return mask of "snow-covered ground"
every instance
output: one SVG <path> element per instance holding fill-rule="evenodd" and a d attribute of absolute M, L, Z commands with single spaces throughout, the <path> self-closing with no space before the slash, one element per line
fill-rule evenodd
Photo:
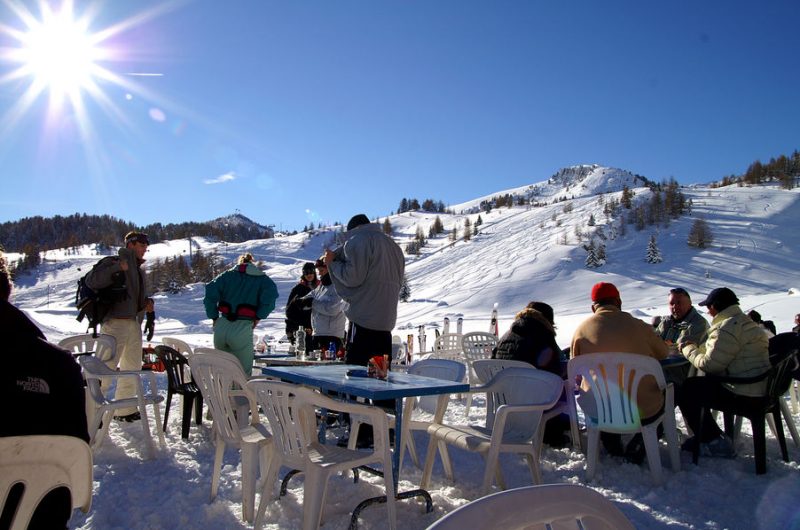
<path fill-rule="evenodd" d="M 412 300 L 400 304 L 396 333 L 405 339 L 411 334 L 415 352 L 419 350 L 418 326 L 426 325 L 428 347 L 447 316 L 453 331 L 460 316 L 464 332 L 488 329 L 491 307 L 498 302 L 501 334 L 509 327 L 515 313 L 531 300 L 544 300 L 555 308 L 559 345 L 566 347 L 576 326 L 590 313 L 589 290 L 596 281 L 613 281 L 620 288 L 624 309 L 647 321 L 654 315 L 665 314 L 668 288 L 684 286 L 697 302 L 714 287 L 729 286 L 740 296 L 743 310 L 755 309 L 776 323 L 779 332 L 791 330 L 793 316 L 800 311 L 800 245 L 798 193 L 767 186 L 751 188 L 683 189 L 693 202 L 692 214 L 660 227 L 637 231 L 629 224 L 626 236 L 606 241 L 609 263 L 596 270 L 584 268 L 585 251 L 576 244 L 576 226 L 585 232 L 590 214 L 602 225 L 605 221 L 597 193 L 619 196 L 607 179 L 596 179 L 599 168 L 569 190 L 571 212 L 561 203 L 538 208 L 517 206 L 480 214 L 483 222 L 473 240 L 450 243 L 446 234 L 454 225 L 462 227 L 466 215 L 474 225 L 478 214 L 439 214 L 447 231 L 406 261 Z M 180 409 L 173 404 L 166 447 L 152 460 L 143 460 L 139 450 L 143 443 L 139 424 L 112 424 L 109 437 L 95 455 L 93 509 L 86 515 L 75 513 L 70 527 L 90 529 L 248 528 L 241 518 L 240 460 L 234 450 L 227 451 L 218 497 L 209 503 L 213 456 L 211 423 L 192 427 L 188 442 L 180 439 Z M 596 480 L 588 484 L 616 502 L 638 528 L 799 528 L 800 450 L 790 442 L 790 463 L 782 462 L 776 440 L 768 433 L 768 474 L 755 476 L 750 425 L 745 422 L 736 460 L 703 459 L 694 467 L 687 453 L 682 454 L 682 470 L 670 471 L 664 446 L 665 484 L 655 487 L 646 468 L 604 456 Z M 50 250 L 34 275 L 18 277 L 12 300 L 37 322 L 51 341 L 84 331 L 71 306 L 77 280 L 99 256 L 87 246 L 74 254 Z M 232 258 L 244 251 L 253 252 L 280 288 L 279 308 L 256 329 L 258 334 L 283 335 L 282 308 L 303 262 L 315 259 L 333 239 L 331 232 L 230 244 L 194 239 L 194 244 Z M 478 497 L 483 464 L 479 456 L 452 449 L 457 482 L 448 483 L 437 460 L 431 487 L 435 510 L 428 514 L 412 500 L 398 503 L 398 526 L 410 529 L 424 528 L 453 509 Z M 178 295 L 157 295 L 156 344 L 164 335 L 181 338 L 196 346 L 211 346 L 211 327 L 202 310 L 203 286 L 195 283 Z M 350 510 L 362 499 L 379 493 L 381 481 L 367 476 L 357 485 L 342 477 L 330 480 L 323 528 L 347 528 Z M 584 456 L 573 449 L 544 449 L 541 462 L 544 483 L 585 483 Z M 302 479 L 292 480 L 288 496 L 270 506 L 267 516 L 269 528 L 299 528 L 302 515 Z M 436 214 L 410 212 L 390 217 L 397 241 L 404 245 L 421 226 L 425 235 Z M 688 229 L 697 215 L 707 220 L 714 234 L 714 246 L 703 251 L 686 246 Z M 531 484 L 527 467 L 521 459 L 508 456 L 501 459 L 509 488 Z M 480 423 L 483 414 L 477 405 L 466 418 L 464 402 L 452 399 L 446 420 L 455 423 Z M 189 246 L 184 240 L 151 245 L 148 259 L 185 253 Z M 386 509 L 376 505 L 363 511 L 362 528 L 384 528 Z M 407 458 L 400 476 L 401 489 L 415 488 L 422 475 Z M 644 262 L 647 239 L 655 232 L 664 261 L 658 265 Z M 417 446 L 424 453 L 427 435 L 417 434 Z M 551 198 L 559 193 L 542 185 Z M 166 382 L 161 375 L 160 390 L 166 393 Z M 455 211 L 470 211 L 468 202 Z M 619 182 L 626 175 L 611 171 Z M 800 414 L 793 413 L 793 421 L 800 425 Z M 565 233 L 570 244 L 561 244 Z"/>

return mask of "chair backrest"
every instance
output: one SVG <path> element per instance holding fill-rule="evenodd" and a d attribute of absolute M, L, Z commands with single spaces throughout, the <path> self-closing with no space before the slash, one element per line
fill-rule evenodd
<path fill-rule="evenodd" d="M 641 426 L 641 419 L 637 399 L 639 384 L 642 378 L 649 375 L 654 377 L 659 388 L 663 390 L 666 386 L 663 370 L 657 360 L 646 355 L 627 353 L 609 352 L 607 353 L 595 353 L 580 355 L 569 360 L 568 365 L 568 378 L 572 381 L 579 379 L 590 386 L 589 393 L 593 398 L 597 411 L 585 411 L 592 416 L 600 429 L 609 428 L 617 432 L 637 432 Z"/>
<path fill-rule="evenodd" d="M 258 412 L 255 402 L 255 396 L 247 388 L 247 378 L 238 359 L 230 353 L 210 348 L 197 348 L 194 354 L 188 360 L 193 377 L 205 401 L 208 405 L 214 420 L 213 424 L 216 431 L 226 443 L 237 444 L 241 443 L 241 435 L 235 412 L 240 409 L 238 401 L 246 399 L 249 405 L 251 415 L 250 424 L 254 425 L 258 423 Z"/>
<path fill-rule="evenodd" d="M 435 340 L 433 350 L 433 356 L 444 356 L 449 357 L 461 355 L 461 335 L 448 333 L 438 336 Z"/>
<path fill-rule="evenodd" d="M 2 512 L 10 490 L 14 485 L 20 483 L 24 488 L 10 525 L 11 530 L 24 530 L 39 503 L 48 492 L 56 488 L 63 487 L 70 489 L 72 509 L 80 507 L 85 513 L 91 508 L 93 471 L 91 449 L 87 443 L 76 437 L 56 435 L 31 435 L 24 436 L 0 437 L 0 512 Z"/>
<path fill-rule="evenodd" d="M 79 357 L 79 362 L 82 368 L 87 387 L 89 397 L 94 401 L 96 405 L 103 405 L 109 402 L 101 385 L 102 378 L 107 377 L 112 377 L 117 373 L 110 369 L 106 364 L 96 357 L 89 355 Z"/>
<path fill-rule="evenodd" d="M 113 336 L 105 334 L 98 334 L 96 337 L 91 334 L 83 334 L 64 338 L 58 344 L 59 347 L 69 350 L 72 354 L 84 354 L 87 352 L 94 352 L 94 356 L 104 362 L 108 362 L 116 358 L 116 340 Z"/>
<path fill-rule="evenodd" d="M 506 530 L 541 529 L 548 528 L 563 530 L 634 530 L 634 526 L 614 504 L 597 491 L 581 485 L 573 484 L 547 484 L 507 490 L 480 498 L 456 509 L 431 525 L 427 530 L 461 530 L 465 528 L 502 528 Z"/>
<path fill-rule="evenodd" d="M 262 408 L 264 413 L 267 417 L 275 442 L 284 456 L 284 465 L 304 469 L 304 462 L 309 444 L 314 438 L 316 433 L 316 420 L 314 408 L 303 405 L 312 400 L 313 391 L 295 384 L 263 379 L 256 379 L 248 382 L 248 388 L 254 393 L 256 401 Z"/>
<path fill-rule="evenodd" d="M 778 398 L 786 393 L 791 385 L 792 380 L 798 368 L 800 361 L 798 357 L 800 350 L 800 336 L 792 332 L 788 332 L 777 335 L 769 339 L 769 349 L 771 368 L 772 373 L 767 379 L 767 395 L 774 398 Z"/>
<path fill-rule="evenodd" d="M 164 365 L 167 376 L 169 388 L 174 391 L 184 386 L 189 380 L 186 373 L 188 366 L 188 362 L 187 358 L 176 350 L 168 346 L 163 345 L 155 346 L 155 353 Z"/>
<path fill-rule="evenodd" d="M 563 391 L 564 381 L 552 373 L 529 367 L 510 367 L 499 372 L 486 384 L 487 396 L 492 397 L 486 401 L 491 403 L 491 409 L 487 409 L 487 420 L 486 427 L 492 429 L 499 409 L 504 405 L 546 405 L 551 408 L 557 402 Z M 536 432 L 544 410 L 529 412 L 512 415 L 506 422 L 504 430 L 504 439 L 510 436 L 520 440 L 530 440 Z"/>
<path fill-rule="evenodd" d="M 485 384 L 493 379 L 498 373 L 507 368 L 536 369 L 532 364 L 522 361 L 498 359 L 478 359 L 471 364 L 477 378 L 477 382 L 481 384 Z M 491 393 L 487 393 L 486 406 L 486 427 L 491 428 L 494 422 L 495 413 L 499 404 L 494 403 L 494 397 Z"/>
<path fill-rule="evenodd" d="M 409 374 L 418 375 L 455 382 L 459 382 L 463 381 L 466 374 L 466 366 L 462 363 L 454 360 L 444 359 L 426 359 L 413 364 L 408 369 Z M 435 413 L 438 400 L 438 396 L 419 396 L 417 400 L 416 408 L 429 413 Z"/>
<path fill-rule="evenodd" d="M 461 343 L 465 357 L 470 360 L 485 359 L 489 358 L 493 348 L 498 344 L 498 339 L 494 334 L 485 332 L 470 332 L 463 335 Z"/>
<path fill-rule="evenodd" d="M 187 356 L 191 356 L 194 352 L 192 347 L 184 341 L 173 337 L 162 337 L 162 343 L 167 346 Z"/>

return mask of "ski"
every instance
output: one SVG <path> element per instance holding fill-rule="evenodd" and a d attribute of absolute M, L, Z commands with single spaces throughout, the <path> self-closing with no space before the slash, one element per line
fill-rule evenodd
<path fill-rule="evenodd" d="M 498 322 L 498 304 L 496 301 L 493 306 L 493 310 L 492 310 L 490 323 L 489 332 L 499 337 Z"/>

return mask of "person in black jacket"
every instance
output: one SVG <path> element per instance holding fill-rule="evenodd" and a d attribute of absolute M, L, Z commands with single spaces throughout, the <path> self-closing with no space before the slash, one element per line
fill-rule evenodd
<path fill-rule="evenodd" d="M 566 374 L 560 359 L 561 350 L 555 340 L 555 329 L 553 308 L 544 302 L 532 301 L 523 310 L 518 313 L 508 332 L 505 333 L 492 353 L 492 358 L 522 361 L 531 364 L 538 369 L 544 370 L 565 378 Z M 567 416 L 561 415 L 548 421 L 545 426 L 544 442 L 554 447 L 564 447 L 569 441 L 564 432 L 569 428 L 569 420 Z"/>
<path fill-rule="evenodd" d="M 518 313 L 508 332 L 505 333 L 493 351 L 492 358 L 525 361 L 540 369 L 545 370 L 560 376 L 564 377 L 560 359 L 561 350 L 555 340 L 555 334 L 554 315 L 552 307 L 543 302 L 532 301 Z"/>
<path fill-rule="evenodd" d="M 9 303 L 11 284 L 4 256 L 0 252 L 0 334 L 3 338 L 3 368 L 0 372 L 0 403 L 4 404 L 0 409 L 0 436 L 15 436 L 52 434 L 73 436 L 89 442 L 86 419 L 84 386 L 80 368 L 70 353 L 47 342 L 42 332 L 23 312 Z M 70 494 L 66 488 L 56 488 L 46 495 L 37 508 L 28 529 L 65 529 L 72 512 Z M 0 527 L 4 527 L 5 522 L 0 516 Z M 9 498 L 16 497 L 13 487 Z"/>
<path fill-rule="evenodd" d="M 312 331 L 311 320 L 311 306 L 310 302 L 306 303 L 300 300 L 319 285 L 319 281 L 316 274 L 315 264 L 312 262 L 306 262 L 303 266 L 300 281 L 294 286 L 289 295 L 286 306 L 285 319 L 287 337 L 293 346 L 295 343 L 295 332 L 302 327 L 306 332 L 306 352 L 310 351 Z"/>

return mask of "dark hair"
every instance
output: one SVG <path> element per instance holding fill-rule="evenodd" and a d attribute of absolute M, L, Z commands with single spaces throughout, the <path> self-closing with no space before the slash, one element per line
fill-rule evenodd
<path fill-rule="evenodd" d="M 125 235 L 124 239 L 126 246 L 131 243 L 135 243 L 137 242 L 149 245 L 149 240 L 147 234 L 141 232 L 135 231 L 130 231 Z"/>
<path fill-rule="evenodd" d="M 554 313 L 553 308 L 549 305 L 543 302 L 536 301 L 532 301 L 527 304 L 526 308 L 533 309 L 541 313 L 550 323 L 550 324 L 554 324 Z"/>
<path fill-rule="evenodd" d="M 7 265 L 7 261 L 1 249 L 0 252 L 0 300 L 9 301 L 12 286 L 10 274 Z"/>
<path fill-rule="evenodd" d="M 676 287 L 678 288 L 674 288 L 670 289 L 670 294 L 682 295 L 686 296 L 689 300 L 691 303 L 691 298 L 689 294 L 685 289 L 681 287 Z"/>
<path fill-rule="evenodd" d="M 762 318 L 760 314 L 756 310 L 752 310 L 747 313 L 747 314 L 751 319 L 752 320 L 757 323 L 761 323 L 762 322 Z"/>

